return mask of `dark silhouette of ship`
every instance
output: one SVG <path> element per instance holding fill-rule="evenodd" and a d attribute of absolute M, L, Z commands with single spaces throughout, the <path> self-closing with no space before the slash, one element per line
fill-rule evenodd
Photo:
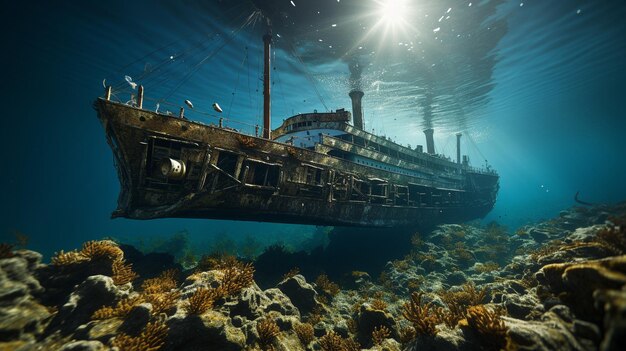
<path fill-rule="evenodd" d="M 361 106 L 362 90 L 350 91 L 353 115 L 342 109 L 332 112 L 299 114 L 287 119 L 276 130 L 270 130 L 270 52 L 271 34 L 264 35 L 264 125 L 260 136 L 247 135 L 222 124 L 209 125 L 185 119 L 183 107 L 177 116 L 143 109 L 143 87 L 139 86 L 136 99 L 129 104 L 111 101 L 111 87 L 94 104 L 113 152 L 121 186 L 117 209 L 111 216 L 138 219 L 149 219 L 167 217 L 204 218 L 309 224 L 384 227 L 423 226 L 464 221 L 484 216 L 493 208 L 499 187 L 499 175 L 489 168 L 482 170 L 471 167 L 466 156 L 461 159 L 460 144 L 461 135 L 457 133 L 457 158 L 455 162 L 434 153 L 433 129 L 425 130 L 427 150 L 408 148 L 364 130 Z"/>

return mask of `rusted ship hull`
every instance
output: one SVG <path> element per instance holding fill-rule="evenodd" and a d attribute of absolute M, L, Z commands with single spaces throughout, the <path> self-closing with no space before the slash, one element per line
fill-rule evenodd
<path fill-rule="evenodd" d="M 245 135 L 229 129 L 206 125 L 169 115 L 165 115 L 98 98 L 95 106 L 113 152 L 121 186 L 117 209 L 111 216 L 138 219 L 173 217 L 226 219 L 323 225 L 369 226 L 376 227 L 419 226 L 463 221 L 483 216 L 493 208 L 498 188 L 498 176 L 480 173 L 464 174 L 461 186 L 451 189 L 406 175 L 376 169 L 318 152 L 266 139 Z M 179 178 L 162 173 L 163 159 L 184 164 L 184 175 Z"/>

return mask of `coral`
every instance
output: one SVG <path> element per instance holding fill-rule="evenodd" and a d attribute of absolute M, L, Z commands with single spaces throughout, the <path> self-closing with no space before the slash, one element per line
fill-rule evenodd
<path fill-rule="evenodd" d="M 215 289 L 203 288 L 198 288 L 191 297 L 190 296 L 186 303 L 183 307 L 188 314 L 194 314 L 199 315 L 212 308 L 215 301 L 218 297 L 219 292 Z"/>
<path fill-rule="evenodd" d="M 314 334 L 314 329 L 312 325 L 308 323 L 299 323 L 294 326 L 294 330 L 303 347 L 305 347 L 306 348 L 309 343 L 313 341 L 315 337 Z"/>
<path fill-rule="evenodd" d="M 619 255 L 626 253 L 626 220 L 616 217 L 610 217 L 609 220 L 614 225 L 609 225 L 599 230 L 596 234 L 594 241 L 600 244 L 614 254 Z"/>
<path fill-rule="evenodd" d="M 467 311 L 467 321 L 469 326 L 480 334 L 484 349 L 491 350 L 501 350 L 506 348 L 508 342 L 507 333 L 508 329 L 498 314 L 488 309 L 483 305 L 469 307 Z"/>
<path fill-rule="evenodd" d="M 455 243 L 454 248 L 454 249 L 451 254 L 456 259 L 460 261 L 465 264 L 469 263 L 475 259 L 473 254 L 472 253 L 466 246 L 464 242 L 459 241 Z"/>
<path fill-rule="evenodd" d="M 407 260 L 393 260 L 392 263 L 393 268 L 397 271 L 400 272 L 405 272 L 410 268 L 410 264 L 409 263 Z"/>
<path fill-rule="evenodd" d="M 340 289 L 339 285 L 330 281 L 327 275 L 323 274 L 321 274 L 316 278 L 315 283 L 317 287 L 318 288 L 324 293 L 332 297 L 339 293 Z"/>
<path fill-rule="evenodd" d="M 360 350 L 360 345 L 352 339 L 344 339 L 333 331 L 331 331 L 319 339 L 319 345 L 323 351 L 355 351 Z"/>
<path fill-rule="evenodd" d="M 481 290 L 476 290 L 475 284 L 468 282 L 462 286 L 462 290 L 454 292 L 447 290 L 442 290 L 438 292 L 439 295 L 444 302 L 450 307 L 450 305 L 458 305 L 467 307 L 482 304 L 482 302 L 485 298 L 487 294 L 486 287 Z"/>
<path fill-rule="evenodd" d="M 101 319 L 106 319 L 115 317 L 119 317 L 123 318 L 127 316 L 133 308 L 143 302 L 143 297 L 138 295 L 133 297 L 120 300 L 114 307 L 109 306 L 105 306 L 99 309 L 94 312 L 91 318 L 96 320 Z"/>
<path fill-rule="evenodd" d="M 114 260 L 121 260 L 123 257 L 123 251 L 117 246 L 113 242 L 106 240 L 100 241 L 89 241 L 84 243 L 80 252 L 80 254 L 89 260 L 107 259 Z"/>
<path fill-rule="evenodd" d="M 12 244 L 4 243 L 0 243 L 0 259 L 5 258 L 10 258 L 14 256 L 13 253 L 13 246 Z"/>
<path fill-rule="evenodd" d="M 411 342 L 416 336 L 416 330 L 411 326 L 406 326 L 408 327 L 404 327 L 400 328 L 399 333 L 399 342 L 404 345 L 405 345 Z"/>
<path fill-rule="evenodd" d="M 116 347 L 121 351 L 155 351 L 160 349 L 164 345 L 167 336 L 168 328 L 163 322 L 152 322 L 147 324 L 141 334 L 135 337 L 122 333 L 115 337 L 111 342 L 111 346 Z"/>
<path fill-rule="evenodd" d="M 219 288 L 220 292 L 225 296 L 237 294 L 243 289 L 251 285 L 254 281 L 253 275 L 254 273 L 254 266 L 250 263 L 245 264 L 238 262 L 224 269 L 224 275 L 222 279 L 222 283 Z"/>
<path fill-rule="evenodd" d="M 411 243 L 414 248 L 420 248 L 424 243 L 424 242 L 419 232 L 415 232 L 411 237 Z"/>
<path fill-rule="evenodd" d="M 500 265 L 498 263 L 491 261 L 480 264 L 476 267 L 476 270 L 480 273 L 488 273 L 494 271 L 496 271 L 500 269 Z"/>
<path fill-rule="evenodd" d="M 273 350 L 272 344 L 275 339 L 279 334 L 280 330 L 277 324 L 273 320 L 269 319 L 265 319 L 257 323 L 256 328 L 259 335 L 258 343 L 262 350 Z"/>
<path fill-rule="evenodd" d="M 87 258 L 75 250 L 67 252 L 61 251 L 56 253 L 51 259 L 51 264 L 55 266 L 64 266 L 71 265 L 83 262 L 88 260 Z"/>
<path fill-rule="evenodd" d="M 377 299 L 372 300 L 372 301 L 370 304 L 373 309 L 383 311 L 387 308 L 387 304 L 382 300 L 377 298 Z"/>
<path fill-rule="evenodd" d="M 403 305 L 402 315 L 410 322 L 411 322 L 417 334 L 420 335 L 434 336 L 437 332 L 436 326 L 439 322 L 439 319 L 437 315 L 437 310 L 432 307 L 432 303 L 422 305 L 421 300 L 423 293 L 421 292 L 413 292 L 411 295 L 411 300 Z"/>
<path fill-rule="evenodd" d="M 142 283 L 141 287 L 144 293 L 147 294 L 164 293 L 176 288 L 178 283 L 176 278 L 179 273 L 177 270 L 171 269 L 163 272 L 156 278 L 147 279 Z"/>
<path fill-rule="evenodd" d="M 530 256 L 533 261 L 538 261 L 542 257 L 552 254 L 560 250 L 565 244 L 565 242 L 558 240 L 552 240 L 545 245 L 531 252 Z"/>
<path fill-rule="evenodd" d="M 294 267 L 283 275 L 281 280 L 285 280 L 295 276 L 296 275 L 300 273 L 300 272 L 299 268 L 295 267 Z"/>
<path fill-rule="evenodd" d="M 385 339 L 390 337 L 391 336 L 391 332 L 387 327 L 383 326 L 375 327 L 372 333 L 372 341 L 374 345 L 380 345 Z"/>
<path fill-rule="evenodd" d="M 209 255 L 203 255 L 198 263 L 198 265 L 196 268 L 197 271 L 206 271 L 218 269 L 219 270 L 235 265 L 240 265 L 241 263 L 235 256 L 222 253 L 217 253 Z"/>
<path fill-rule="evenodd" d="M 356 334 L 358 331 L 358 324 L 356 320 L 354 319 L 347 319 L 346 323 L 348 327 L 348 329 L 351 333 Z"/>
<path fill-rule="evenodd" d="M 178 299 L 179 299 L 181 295 L 179 291 L 169 291 L 171 292 L 149 294 L 145 296 L 146 301 L 150 303 L 153 308 L 152 312 L 156 315 L 163 313 L 166 313 L 174 308 Z"/>
<path fill-rule="evenodd" d="M 132 270 L 132 264 L 126 264 L 123 259 L 115 259 L 112 264 L 112 279 L 116 285 L 122 285 L 131 282 L 139 276 Z"/>

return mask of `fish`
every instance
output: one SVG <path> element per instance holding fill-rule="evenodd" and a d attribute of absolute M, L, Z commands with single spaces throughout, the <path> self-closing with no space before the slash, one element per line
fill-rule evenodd
<path fill-rule="evenodd" d="M 215 111 L 220 113 L 223 112 L 222 108 L 220 107 L 218 103 L 213 103 L 213 105 L 212 106 Z"/>
<path fill-rule="evenodd" d="M 189 100 L 185 100 L 184 103 L 188 106 L 193 109 L 194 108 L 193 103 Z"/>
<path fill-rule="evenodd" d="M 126 74 L 125 79 L 127 82 L 132 88 L 132 89 L 136 89 L 137 83 L 133 82 L 132 77 L 131 77 L 127 75 Z"/>

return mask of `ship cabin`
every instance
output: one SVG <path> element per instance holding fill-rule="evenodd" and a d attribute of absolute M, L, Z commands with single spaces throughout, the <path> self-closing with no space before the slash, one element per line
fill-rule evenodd
<path fill-rule="evenodd" d="M 443 156 L 425 153 L 421 145 L 417 145 L 414 149 L 400 145 L 386 138 L 372 134 L 355 127 L 349 123 L 351 119 L 351 113 L 343 109 L 339 109 L 333 112 L 315 112 L 295 115 L 284 120 L 281 126 L 271 132 L 275 141 L 315 151 L 371 167 L 395 173 L 426 179 L 432 178 L 434 173 L 445 174 L 460 174 L 462 169 L 467 169 L 468 165 L 464 158 L 464 164 L 458 164 Z"/>

